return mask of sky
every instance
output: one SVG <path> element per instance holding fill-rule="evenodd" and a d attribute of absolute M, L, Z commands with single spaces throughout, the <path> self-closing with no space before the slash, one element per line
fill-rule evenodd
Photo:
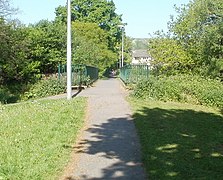
<path fill-rule="evenodd" d="M 135 38 L 147 38 L 157 30 L 162 30 L 167 31 L 167 23 L 170 19 L 170 15 L 177 16 L 174 9 L 174 5 L 180 6 L 182 4 L 187 4 L 191 0 L 113 0 L 116 6 L 116 14 L 122 14 L 123 23 L 127 23 L 125 29 L 127 36 Z M 19 8 L 20 12 L 16 16 L 22 23 L 27 24 L 31 23 L 32 24 L 37 22 L 43 19 L 53 20 L 55 17 L 55 8 L 61 5 L 66 5 L 67 0 L 11 0 L 14 7 Z"/>

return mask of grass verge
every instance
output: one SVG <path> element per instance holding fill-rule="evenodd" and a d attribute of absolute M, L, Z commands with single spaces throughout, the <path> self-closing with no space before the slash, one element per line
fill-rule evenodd
<path fill-rule="evenodd" d="M 135 123 L 140 139 L 142 150 L 143 163 L 150 179 L 222 179 L 223 175 L 222 166 L 223 168 L 223 116 L 216 110 L 201 106 L 177 103 L 152 101 L 138 100 L 131 98 L 130 101 L 134 110 L 134 116 Z"/>
<path fill-rule="evenodd" d="M 193 75 L 176 75 L 174 76 L 169 76 L 167 77 L 163 76 L 157 77 L 151 76 L 147 79 L 138 82 L 134 88 L 132 94 L 134 97 L 148 99 L 163 101 L 171 101 L 187 103 L 207 106 L 212 107 L 223 108 L 223 85 L 220 81 Z"/>
<path fill-rule="evenodd" d="M 21 103 L 14 105 L 0 105 L 0 149 L 0 179 L 44 179 L 56 179 L 67 163 L 74 143 L 77 136 L 78 130 L 83 126 L 86 103 L 85 98 L 76 98 L 70 101 L 64 100 L 45 100 Z"/>

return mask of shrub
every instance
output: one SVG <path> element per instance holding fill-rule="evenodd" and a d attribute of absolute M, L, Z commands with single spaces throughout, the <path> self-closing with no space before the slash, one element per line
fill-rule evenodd
<path fill-rule="evenodd" d="M 135 87 L 133 92 L 133 96 L 140 98 L 151 98 L 156 100 L 169 101 L 174 101 L 185 102 L 195 104 L 199 104 L 209 106 L 219 107 L 222 108 L 223 106 L 223 86 L 221 82 L 216 80 L 189 75 L 176 75 L 178 76 L 160 77 L 156 77 L 150 76 L 150 78 L 146 80 L 139 82 Z"/>
<path fill-rule="evenodd" d="M 55 95 L 62 93 L 64 93 L 66 89 L 65 84 L 64 82 L 59 82 L 57 78 L 55 78 L 51 77 L 47 79 L 43 79 L 36 83 L 37 84 L 32 85 L 28 92 L 25 92 L 24 96 L 21 98 L 24 100 L 36 98 L 39 98 L 48 96 Z"/>
<path fill-rule="evenodd" d="M 10 94 L 6 89 L 0 88 L 0 102 L 3 104 L 7 103 L 8 99 L 10 98 Z"/>
<path fill-rule="evenodd" d="M 5 104 L 11 103 L 15 103 L 18 99 L 19 98 L 18 95 L 12 94 L 8 89 L 4 87 L 0 87 L 0 103 Z"/>

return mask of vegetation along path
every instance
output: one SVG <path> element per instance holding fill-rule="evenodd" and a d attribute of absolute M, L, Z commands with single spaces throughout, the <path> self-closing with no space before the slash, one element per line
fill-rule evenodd
<path fill-rule="evenodd" d="M 71 168 L 67 174 L 65 179 L 75 180 L 78 179 L 90 180 L 103 179 L 116 179 L 129 180 L 133 179 L 135 180 L 139 179 L 141 180 L 146 179 L 143 168 L 141 163 L 139 142 L 136 133 L 133 121 L 131 117 L 131 111 L 125 99 L 126 93 L 119 80 L 115 79 L 110 79 L 108 80 L 100 80 L 97 82 L 95 87 L 88 89 L 80 93 L 79 95 L 89 97 L 88 101 L 89 105 L 88 111 L 87 126 L 75 148 L 74 159 L 75 163 L 73 163 Z"/>

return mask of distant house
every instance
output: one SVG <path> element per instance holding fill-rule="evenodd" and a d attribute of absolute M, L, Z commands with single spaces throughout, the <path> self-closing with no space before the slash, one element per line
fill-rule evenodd
<path fill-rule="evenodd" d="M 135 50 L 133 51 L 132 52 L 132 64 L 137 65 L 141 64 L 150 65 L 150 61 L 152 60 L 151 56 L 148 54 L 147 50 Z"/>

